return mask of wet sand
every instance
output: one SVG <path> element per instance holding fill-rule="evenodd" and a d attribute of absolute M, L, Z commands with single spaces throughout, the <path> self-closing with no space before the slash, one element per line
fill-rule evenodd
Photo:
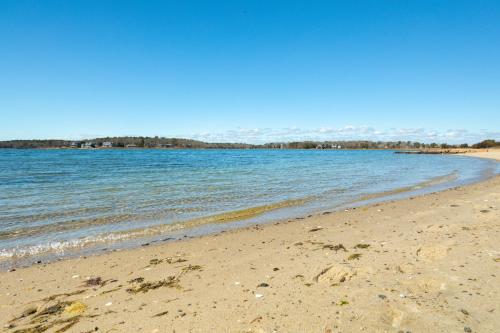
<path fill-rule="evenodd" d="M 284 222 L 235 230 L 183 241 L 34 266 L 0 274 L 0 328 L 6 332 L 328 332 L 500 332 L 500 175 L 488 181 L 413 198 L 370 205 L 333 213 L 325 213 Z M 500 151 L 481 152 L 480 157 L 500 159 Z"/>

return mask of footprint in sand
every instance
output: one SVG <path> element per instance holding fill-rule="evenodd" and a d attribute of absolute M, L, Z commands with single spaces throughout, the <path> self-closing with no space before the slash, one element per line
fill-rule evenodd
<path fill-rule="evenodd" d="M 407 281 L 405 281 L 404 284 L 408 292 L 413 295 L 420 295 L 427 294 L 433 296 L 444 293 L 448 287 L 445 281 L 439 280 L 434 278 L 426 277 L 421 277 L 423 278 Z"/>
<path fill-rule="evenodd" d="M 394 328 L 398 328 L 405 324 L 405 320 L 407 316 L 405 312 L 398 309 L 392 306 L 388 306 L 386 305 L 384 306 L 383 307 L 381 317 L 381 321 L 385 324 L 390 326 Z"/>
<path fill-rule="evenodd" d="M 417 249 L 416 254 L 419 259 L 422 259 L 426 261 L 433 261 L 445 258 L 450 250 L 450 248 L 446 246 L 440 245 L 426 245 Z"/>
<path fill-rule="evenodd" d="M 338 284 L 349 280 L 356 274 L 355 270 L 347 266 L 337 265 L 339 264 L 335 264 L 324 269 L 317 275 L 313 279 L 315 282 L 322 283 Z"/>
<path fill-rule="evenodd" d="M 268 333 L 265 330 L 258 328 L 254 329 L 250 329 L 241 331 L 241 333 Z"/>

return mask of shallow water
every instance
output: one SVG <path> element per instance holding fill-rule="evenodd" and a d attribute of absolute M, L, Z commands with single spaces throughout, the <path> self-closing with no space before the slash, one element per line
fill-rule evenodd
<path fill-rule="evenodd" d="M 13 261 L 27 257 L 34 258 L 52 253 L 59 255 L 81 249 L 91 252 L 99 244 L 120 243 L 132 239 L 145 239 L 152 236 L 174 234 L 183 229 L 214 225 L 230 225 L 242 220 L 261 222 L 335 208 L 364 199 L 374 199 L 409 191 L 418 191 L 422 189 L 440 189 L 475 181 L 498 172 L 497 162 L 459 156 L 395 154 L 391 151 L 305 150 L 12 150 L 0 149 L 0 261 Z"/>

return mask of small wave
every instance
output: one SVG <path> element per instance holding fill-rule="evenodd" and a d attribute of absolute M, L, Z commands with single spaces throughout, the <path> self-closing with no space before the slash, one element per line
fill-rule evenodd
<path fill-rule="evenodd" d="M 101 243 L 110 243 L 122 240 L 145 237 L 149 236 L 162 234 L 209 224 L 214 224 L 227 223 L 240 220 L 248 219 L 262 214 L 269 211 L 303 204 L 313 198 L 305 198 L 303 199 L 288 200 L 272 204 L 231 211 L 205 217 L 184 221 L 144 228 L 140 228 L 119 232 L 115 232 L 65 241 L 55 241 L 43 244 L 25 246 L 8 249 L 0 249 L 0 259 L 8 259 L 21 258 L 29 256 L 34 256 L 46 253 L 64 254 L 65 251 L 70 251 L 92 246 Z"/>
<path fill-rule="evenodd" d="M 416 185 L 402 187 L 392 190 L 375 193 L 362 196 L 352 202 L 354 203 L 373 199 L 382 198 L 388 196 L 421 189 L 441 184 L 453 181 L 458 179 L 458 173 L 459 172 L 455 171 L 451 173 L 443 176 L 434 177 L 428 180 L 415 184 Z"/>
<path fill-rule="evenodd" d="M 34 245 L 30 245 L 22 247 L 17 247 L 9 249 L 0 249 L 0 260 L 19 258 L 38 255 L 50 252 L 57 254 L 63 254 L 66 250 L 82 248 L 86 246 L 102 243 L 112 242 L 127 238 L 129 236 L 111 233 L 109 234 L 100 236 L 92 237 L 91 236 L 67 241 L 55 241 L 43 244 Z"/>

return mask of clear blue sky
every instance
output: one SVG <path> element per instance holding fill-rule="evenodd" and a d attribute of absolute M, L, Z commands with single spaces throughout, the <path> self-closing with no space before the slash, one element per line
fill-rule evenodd
<path fill-rule="evenodd" d="M 500 1 L 422 1 L 138 1 L 43 1 L 1 0 L 0 8 L 0 139 L 29 138 L 78 138 L 108 135 L 148 135 L 192 137 L 215 141 L 259 141 L 302 138 L 382 138 L 435 140 L 444 139 L 451 142 L 472 141 L 488 136 L 500 140 Z"/>

